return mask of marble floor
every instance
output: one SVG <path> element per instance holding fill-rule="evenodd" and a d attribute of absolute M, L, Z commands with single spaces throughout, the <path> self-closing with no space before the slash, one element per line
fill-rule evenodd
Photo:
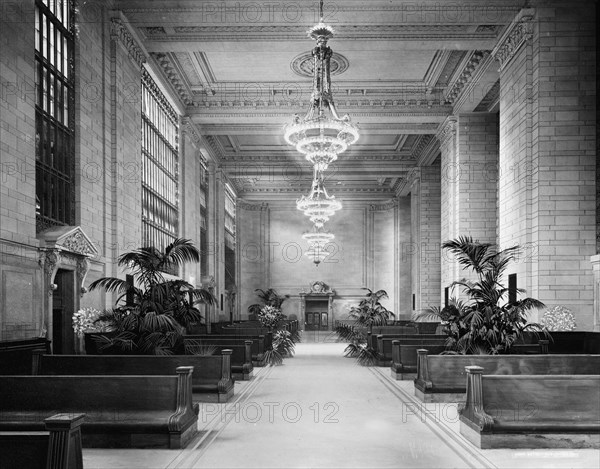
<path fill-rule="evenodd" d="M 305 333 L 303 342 L 296 346 L 296 356 L 285 360 L 284 366 L 255 368 L 255 377 L 250 381 L 236 383 L 234 400 L 226 404 L 201 404 L 198 437 L 184 450 L 136 450 L 84 449 L 84 469 L 121 469 L 264 468 L 413 468 L 600 468 L 600 450 L 478 450 L 459 435 L 456 404 L 438 404 L 425 408 L 413 398 L 412 381 L 395 381 L 390 378 L 389 369 L 360 367 L 351 359 L 342 357 L 345 344 L 335 343 L 327 333 Z"/>

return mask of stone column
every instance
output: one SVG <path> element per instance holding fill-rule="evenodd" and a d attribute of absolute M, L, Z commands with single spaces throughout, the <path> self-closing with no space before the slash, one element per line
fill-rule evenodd
<path fill-rule="evenodd" d="M 595 254 L 595 171 L 596 157 L 595 96 L 596 92 L 595 33 L 594 3 L 577 3 L 567 6 L 560 1 L 539 2 L 539 7 L 522 10 L 500 39 L 492 53 L 500 64 L 500 89 L 499 242 L 502 248 L 519 244 L 524 250 L 519 262 L 510 266 L 508 273 L 517 273 L 517 286 L 527 290 L 527 294 L 544 302 L 548 308 L 558 305 L 566 306 L 573 311 L 579 330 L 591 330 L 593 326 L 594 277 L 589 257 Z"/>
<path fill-rule="evenodd" d="M 411 253 L 411 269 L 412 291 L 414 298 L 414 304 L 413 313 L 429 307 L 440 305 L 440 184 L 440 165 L 420 167 L 413 175 L 413 179 L 411 183 L 411 224 L 412 228 L 410 248 L 402 248 L 402 256 Z"/>
<path fill-rule="evenodd" d="M 442 158 L 441 181 L 442 217 L 442 242 L 462 236 L 469 236 L 481 242 L 496 243 L 497 208 L 498 124 L 498 114 L 482 113 L 468 113 L 449 117 L 441 127 L 438 136 L 441 146 Z M 464 278 L 476 279 L 472 272 L 463 270 L 449 253 L 442 252 L 442 290 L 453 282 Z M 454 289 L 449 296 L 463 296 L 461 291 Z"/>

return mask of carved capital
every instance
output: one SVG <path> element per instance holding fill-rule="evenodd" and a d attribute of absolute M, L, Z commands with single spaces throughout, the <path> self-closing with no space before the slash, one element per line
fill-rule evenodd
<path fill-rule="evenodd" d="M 502 71 L 505 67 L 516 54 L 523 44 L 532 39 L 533 35 L 533 23 L 534 9 L 523 9 L 507 29 L 492 52 L 492 56 L 499 61 L 500 65 L 499 71 Z"/>
<path fill-rule="evenodd" d="M 442 145 L 446 145 L 450 140 L 456 138 L 457 124 L 457 120 L 456 116 L 448 116 L 444 122 L 441 125 L 436 135 L 436 137 Z"/>

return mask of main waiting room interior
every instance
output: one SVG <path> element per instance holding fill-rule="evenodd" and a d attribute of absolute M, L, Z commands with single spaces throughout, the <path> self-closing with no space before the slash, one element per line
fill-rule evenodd
<path fill-rule="evenodd" d="M 91 468 L 302 467 L 600 467 L 600 250 L 598 164 L 597 2 L 589 0 L 337 1 L 131 0 L 3 0 L 0 6 L 0 390 L 0 466 L 20 468 L 19 461 L 39 458 L 39 467 L 59 467 L 46 458 L 56 441 L 74 441 L 69 468 Z M 528 322 L 547 326 L 538 334 L 519 331 Z M 102 311 L 114 314 L 104 322 L 93 322 Z M 481 290 L 454 283 L 466 280 Z"/>

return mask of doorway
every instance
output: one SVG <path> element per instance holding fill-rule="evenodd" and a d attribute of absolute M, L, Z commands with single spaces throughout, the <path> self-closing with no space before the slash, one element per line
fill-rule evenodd
<path fill-rule="evenodd" d="M 306 312 L 306 321 L 305 330 L 310 331 L 328 330 L 328 313 L 323 311 L 319 312 Z"/>
<path fill-rule="evenodd" d="M 72 326 L 72 317 L 75 310 L 75 271 L 69 270 L 59 269 L 56 273 L 54 281 L 56 288 L 53 293 L 52 302 L 52 349 L 54 354 L 71 354 L 75 353 L 75 347 L 74 332 Z"/>

